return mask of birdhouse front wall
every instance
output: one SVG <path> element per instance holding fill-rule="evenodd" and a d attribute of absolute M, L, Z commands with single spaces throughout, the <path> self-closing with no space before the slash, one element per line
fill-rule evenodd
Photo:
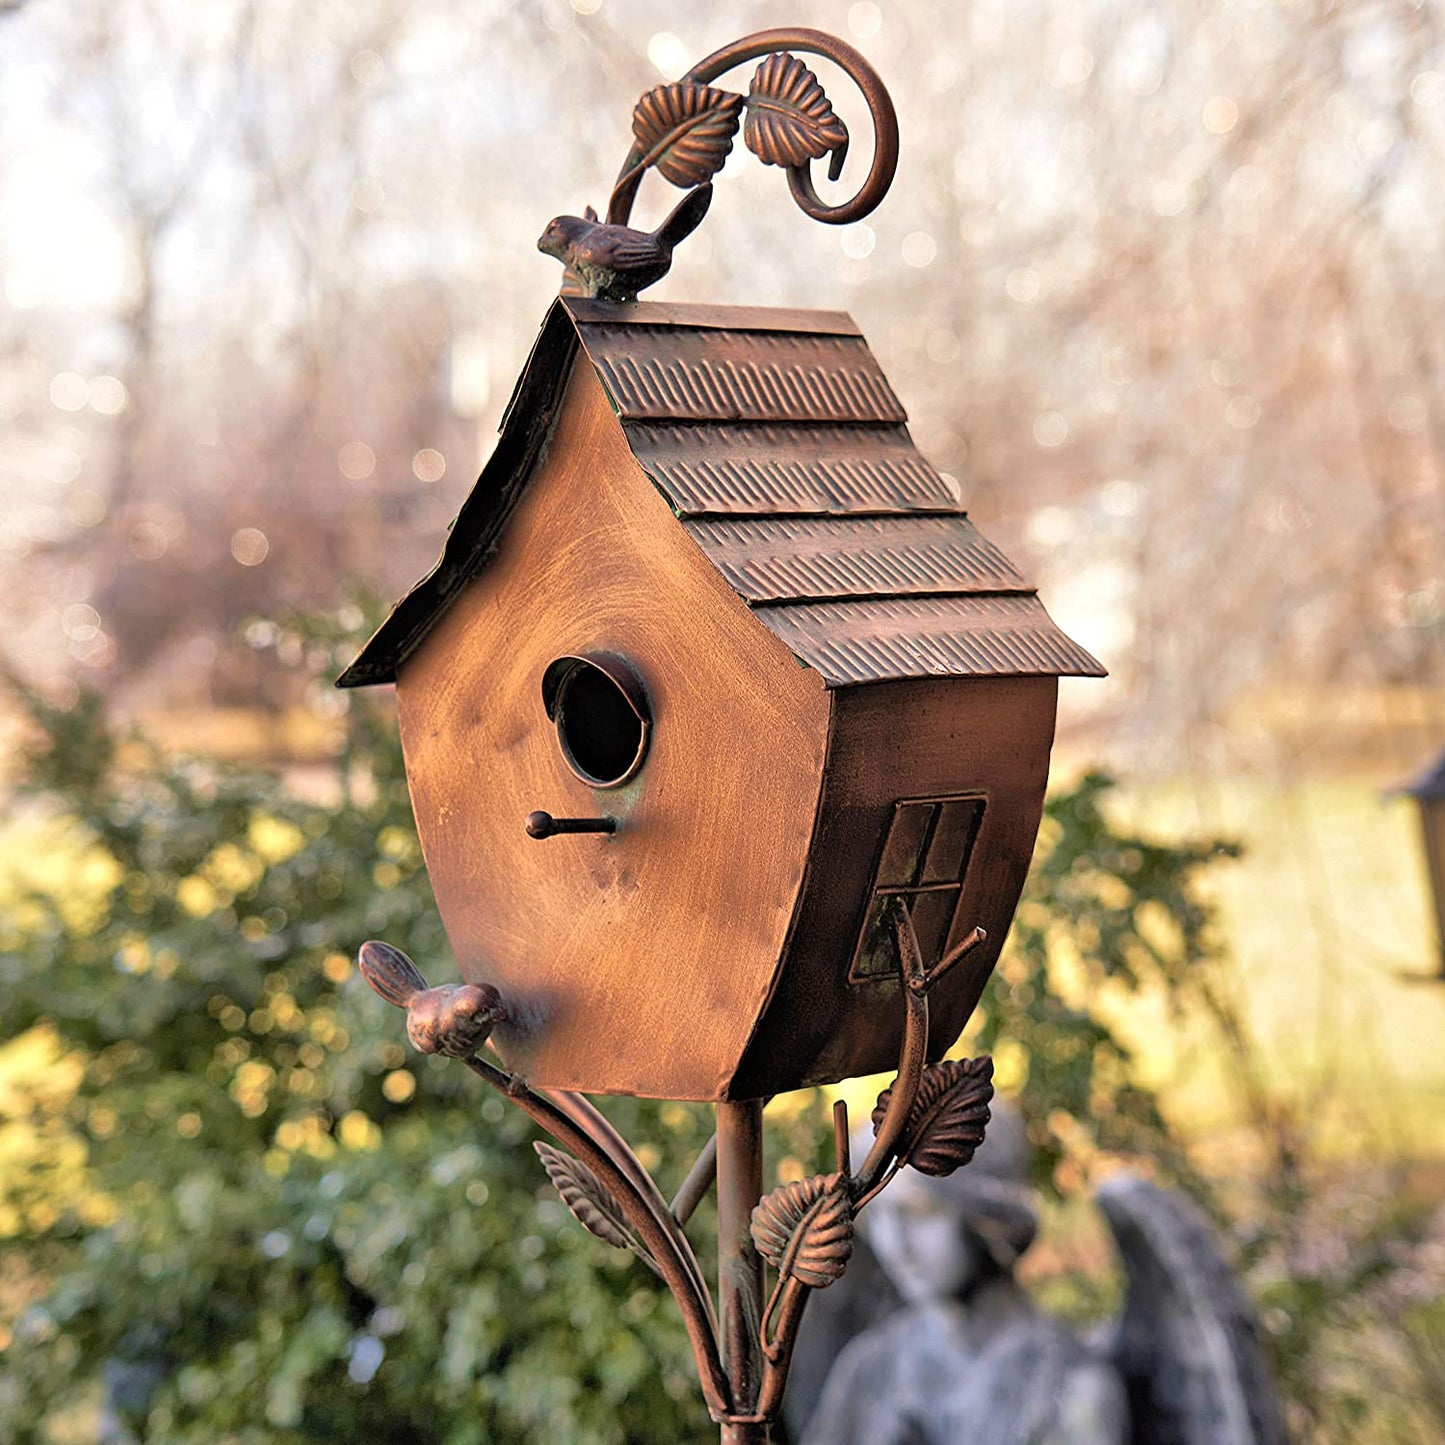
<path fill-rule="evenodd" d="M 397 685 L 402 738 L 418 827 L 437 901 L 464 978 L 500 988 L 511 1018 L 492 1035 L 506 1064 L 540 1086 L 700 1100 L 722 1097 L 769 996 L 797 903 L 816 819 L 831 701 L 820 675 L 803 667 L 766 631 L 683 529 L 631 453 L 592 366 L 583 359 L 572 369 L 552 433 L 490 560 L 400 668 Z M 542 681 L 554 660 L 593 654 L 622 658 L 645 689 L 651 725 L 644 762 L 620 787 L 591 787 L 570 768 L 543 700 Z M 617 834 L 528 838 L 523 819 L 538 808 L 562 816 L 615 816 Z"/>

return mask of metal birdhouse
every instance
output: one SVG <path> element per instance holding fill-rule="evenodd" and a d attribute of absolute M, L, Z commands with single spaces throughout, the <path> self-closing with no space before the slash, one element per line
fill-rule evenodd
<path fill-rule="evenodd" d="M 507 411 L 496 450 L 452 527 L 440 563 L 399 605 L 341 679 L 344 686 L 395 682 L 408 775 L 429 875 L 464 977 L 500 989 L 510 1017 L 492 1036 L 507 1065 L 545 1086 L 689 1099 L 752 1098 L 883 1069 L 898 1052 L 900 984 L 883 910 L 890 897 L 907 900 L 927 971 L 950 970 L 935 990 L 930 1053 L 948 1048 L 972 1011 L 1009 924 L 1031 855 L 1046 781 L 1059 674 L 1098 674 L 1098 665 L 1052 623 L 1031 586 L 962 513 L 955 490 L 912 445 L 902 405 L 851 319 L 839 313 L 560 298 L 551 309 Z M 550 831 L 537 815 L 589 821 L 595 832 Z M 952 969 L 951 960 L 978 929 L 987 937 Z"/>
<path fill-rule="evenodd" d="M 964 515 L 956 490 L 913 445 L 904 408 L 850 317 L 838 312 L 637 301 L 703 218 L 735 131 L 764 163 L 783 166 L 804 213 L 829 224 L 858 220 L 881 201 L 897 166 L 897 121 L 883 85 L 859 52 L 820 32 L 786 29 L 740 40 L 642 98 L 634 113 L 634 141 L 606 213 L 557 217 L 538 243 L 567 269 L 504 416 L 498 444 L 452 526 L 437 566 L 406 595 L 340 679 L 342 687 L 395 684 L 407 772 L 429 877 L 465 983 L 428 990 L 407 959 L 381 944 L 363 948 L 362 969 L 379 992 L 404 1007 L 418 1047 L 457 1055 L 529 1112 L 591 1171 L 552 1149 L 543 1160 L 576 1214 L 594 1230 L 600 1208 L 657 1267 L 684 1309 L 708 1402 L 728 1439 L 766 1439 L 804 1297 L 843 1271 L 855 1214 L 903 1158 L 942 1173 L 967 1162 L 987 1116 L 987 1060 L 937 1064 L 974 1010 L 1017 905 L 1041 816 L 1060 675 L 1101 675 L 1098 663 L 1053 624 L 1031 585 Z M 899 1079 L 879 1102 L 875 1148 L 854 1172 L 839 1116 L 837 1173 L 761 1195 L 760 1100 L 788 1090 L 877 1071 L 898 1061 Z M 719 1133 L 670 1209 L 610 1125 L 576 1091 L 716 1101 Z M 809 164 L 828 155 L 835 179 L 850 139 L 817 80 L 792 50 L 827 55 L 860 85 L 876 128 L 871 171 L 853 200 L 829 207 L 814 192 Z M 680 1227 L 716 1170 L 719 1188 L 722 1334 Z M 689 193 L 655 232 L 628 226 L 634 194 L 649 168 Z M 712 87 L 722 72 L 762 56 L 746 97 Z M 779 1269 L 773 1300 L 762 1309 L 762 1259 Z"/>

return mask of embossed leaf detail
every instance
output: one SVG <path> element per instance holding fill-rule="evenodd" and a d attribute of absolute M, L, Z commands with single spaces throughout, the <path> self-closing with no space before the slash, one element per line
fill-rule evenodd
<path fill-rule="evenodd" d="M 766 164 L 795 167 L 833 151 L 829 177 L 837 179 L 849 141 L 847 129 L 835 113 L 815 74 L 801 61 L 788 53 L 776 53 L 764 60 L 753 79 L 747 99 L 747 115 L 744 130 L 745 144 Z"/>
<path fill-rule="evenodd" d="M 615 1248 L 632 1251 L 655 1269 L 653 1260 L 631 1229 L 614 1197 L 594 1172 L 584 1163 L 544 1142 L 537 1141 L 534 1147 L 550 1180 L 571 1213 L 590 1233 Z"/>
<path fill-rule="evenodd" d="M 783 1280 L 794 1276 L 812 1288 L 824 1288 L 842 1275 L 851 1255 L 854 1229 L 851 1202 L 845 1176 L 841 1172 L 804 1179 L 775 1189 L 754 1208 L 751 1218 L 751 1235 L 758 1250 L 778 1271 Z"/>
<path fill-rule="evenodd" d="M 925 1068 L 904 1131 L 898 1158 L 923 1173 L 937 1177 L 946 1176 L 969 1162 L 984 1138 L 992 1092 L 993 1061 L 989 1056 L 974 1059 L 942 1062 Z M 880 1095 L 871 1117 L 876 1135 L 892 1094 L 891 1087 Z"/>
<path fill-rule="evenodd" d="M 731 149 L 744 99 L 739 95 L 691 82 L 678 82 L 655 87 L 642 96 L 633 111 L 633 134 L 643 154 L 638 170 L 652 165 L 672 184 L 686 188 L 704 183 L 721 168 Z"/>

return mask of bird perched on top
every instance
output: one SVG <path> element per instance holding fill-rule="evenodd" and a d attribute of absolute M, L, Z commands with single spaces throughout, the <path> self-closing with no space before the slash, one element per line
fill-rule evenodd
<path fill-rule="evenodd" d="M 553 219 L 538 240 L 538 249 L 562 261 L 580 280 L 589 296 L 616 302 L 634 301 L 639 291 L 659 281 L 670 269 L 674 247 L 697 227 L 707 212 L 712 196 L 711 183 L 694 188 L 653 233 L 601 222 L 590 205 L 583 217 L 561 215 Z"/>

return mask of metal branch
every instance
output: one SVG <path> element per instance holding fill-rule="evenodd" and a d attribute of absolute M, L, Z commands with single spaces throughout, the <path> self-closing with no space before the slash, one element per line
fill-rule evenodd
<path fill-rule="evenodd" d="M 739 65 L 774 53 L 797 51 L 821 56 L 840 66 L 860 90 L 868 106 L 874 130 L 874 153 L 870 170 L 861 188 L 851 199 L 836 206 L 828 206 L 816 195 L 809 164 L 788 167 L 790 189 L 796 204 L 812 219 L 837 226 L 862 219 L 876 208 L 891 185 L 897 167 L 899 152 L 898 122 L 893 102 L 876 71 L 860 52 L 834 36 L 811 28 L 785 27 L 756 33 L 721 48 L 691 68 L 682 80 L 705 85 Z M 634 145 L 621 169 L 608 211 L 608 223 L 627 224 L 644 169 L 642 147 Z"/>
<path fill-rule="evenodd" d="M 680 1225 L 685 1225 L 710 1189 L 716 1177 L 717 1161 L 717 1135 L 715 1132 L 701 1150 L 675 1196 L 671 1206 L 671 1212 Z"/>
<path fill-rule="evenodd" d="M 675 1235 L 611 1153 L 553 1100 L 531 1090 L 524 1081 L 474 1055 L 463 1060 L 467 1067 L 518 1105 L 534 1121 L 591 1168 L 610 1189 L 629 1222 L 647 1248 L 682 1311 L 707 1404 L 714 1415 L 725 1415 L 731 1407 L 731 1393 L 721 1362 L 713 1307 L 706 1291 L 699 1292 L 692 1250 L 680 1251 Z"/>
<path fill-rule="evenodd" d="M 895 898 L 892 907 L 892 920 L 898 952 L 905 1013 L 905 1021 L 898 1073 L 884 1118 L 879 1125 L 872 1148 L 853 1183 L 856 1195 L 870 1198 L 896 1153 L 896 1145 L 903 1132 L 921 1080 L 928 1043 L 928 982 L 916 933 L 906 905 Z"/>
<path fill-rule="evenodd" d="M 475 994 L 489 1002 L 496 991 L 484 986 L 451 986 L 431 991 L 407 955 L 388 945 L 372 942 L 364 945 L 357 959 L 364 978 L 384 999 L 407 1010 L 409 1035 L 422 1050 L 457 1057 L 473 1072 L 512 1101 L 599 1177 L 649 1254 L 681 1309 L 707 1404 L 715 1417 L 723 1420 L 733 1408 L 732 1390 L 722 1364 L 717 1320 L 695 1256 L 652 1179 L 611 1124 L 582 1096 L 560 1091 L 553 1096 L 531 1090 L 524 1081 L 476 1055 Z"/>
<path fill-rule="evenodd" d="M 767 1314 L 776 1317 L 777 1323 L 772 1340 L 762 1339 L 765 1362 L 763 1386 L 758 1399 L 758 1414 L 764 1418 L 771 1418 L 780 1407 L 786 1385 L 792 1354 L 803 1314 L 811 1289 L 795 1277 L 780 1283 L 769 1303 Z"/>
<path fill-rule="evenodd" d="M 706 1305 L 715 1334 L 718 1326 L 710 1294 L 700 1265 L 682 1228 L 684 1222 L 668 1204 L 655 1182 L 625 1139 L 593 1103 L 583 1095 L 565 1090 L 539 1090 L 540 1094 L 549 1099 L 579 1127 L 607 1151 L 619 1168 L 624 1172 L 672 1237 L 678 1252 L 689 1266 L 699 1295 Z"/>

